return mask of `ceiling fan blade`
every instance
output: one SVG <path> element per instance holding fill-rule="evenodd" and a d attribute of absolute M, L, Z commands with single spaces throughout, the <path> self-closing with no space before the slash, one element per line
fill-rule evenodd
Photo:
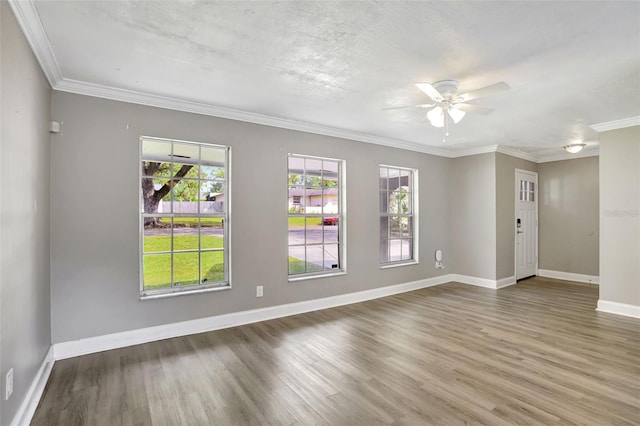
<path fill-rule="evenodd" d="M 435 102 L 439 102 L 445 99 L 444 98 L 430 83 L 415 83 L 415 86 L 418 88 L 428 96 Z"/>
<path fill-rule="evenodd" d="M 458 99 L 462 102 L 466 102 L 475 99 L 491 95 L 505 91 L 510 89 L 509 85 L 504 82 L 500 82 L 494 84 L 477 89 L 460 95 L 455 98 Z"/>
<path fill-rule="evenodd" d="M 462 103 L 457 103 L 456 102 L 455 107 L 465 112 L 481 114 L 486 115 L 494 111 L 495 111 L 495 109 L 472 104 Z"/>
<path fill-rule="evenodd" d="M 393 107 L 384 108 L 382 109 L 383 111 L 390 110 L 402 109 L 413 108 L 427 108 L 435 106 L 437 104 L 420 104 L 416 105 L 408 105 Z"/>

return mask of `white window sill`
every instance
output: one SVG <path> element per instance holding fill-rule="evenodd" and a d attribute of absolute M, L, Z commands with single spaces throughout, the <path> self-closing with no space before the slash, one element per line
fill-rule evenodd
<path fill-rule="evenodd" d="M 166 292 L 162 292 L 146 294 L 141 294 L 139 298 L 142 301 L 158 299 L 186 295 L 191 295 L 195 294 L 213 292 L 227 290 L 232 289 L 230 284 L 226 286 L 204 287 L 200 287 L 191 289 L 177 290 L 167 290 Z"/>
<path fill-rule="evenodd" d="M 380 265 L 380 269 L 389 269 L 393 268 L 406 266 L 415 265 L 419 264 L 419 262 L 414 260 L 406 262 L 397 262 L 386 264 L 384 264 Z"/>
<path fill-rule="evenodd" d="M 342 270 L 338 272 L 337 272 L 321 274 L 305 275 L 290 276 L 288 279 L 288 282 L 292 282 L 303 281 L 312 279 L 332 277 L 346 275 L 346 271 Z"/>

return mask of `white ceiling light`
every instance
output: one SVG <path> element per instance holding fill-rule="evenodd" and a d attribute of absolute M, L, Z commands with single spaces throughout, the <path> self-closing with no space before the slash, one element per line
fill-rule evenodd
<path fill-rule="evenodd" d="M 443 108 L 437 106 L 431 110 L 427 113 L 427 118 L 434 127 L 438 127 L 439 128 L 444 126 L 444 112 Z"/>
<path fill-rule="evenodd" d="M 454 106 L 453 106 L 449 108 L 448 113 L 453 120 L 455 124 L 459 123 L 460 121 L 465 116 L 466 112 L 459 109 Z"/>
<path fill-rule="evenodd" d="M 572 144 L 566 145 L 563 148 L 569 153 L 575 154 L 581 151 L 586 145 L 585 143 L 576 143 Z"/>
<path fill-rule="evenodd" d="M 385 110 L 409 108 L 417 107 L 424 108 L 433 108 L 427 114 L 427 118 L 432 126 L 439 128 L 445 127 L 445 137 L 448 136 L 448 131 L 449 117 L 455 125 L 460 122 L 468 112 L 474 113 L 487 114 L 493 111 L 493 109 L 484 107 L 475 104 L 467 103 L 478 98 L 491 95 L 508 90 L 509 86 L 503 82 L 494 84 L 469 92 L 458 94 L 458 81 L 454 80 L 443 80 L 433 83 L 415 83 L 415 86 L 428 96 L 431 99 L 432 103 L 385 108 Z"/>

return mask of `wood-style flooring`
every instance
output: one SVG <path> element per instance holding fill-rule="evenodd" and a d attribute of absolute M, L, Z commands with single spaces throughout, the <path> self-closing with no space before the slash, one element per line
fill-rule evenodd
<path fill-rule="evenodd" d="M 58 361 L 54 367 L 41 402 L 33 418 L 32 425 L 313 425 L 451 425 L 466 424 L 511 425 L 517 424 L 640 425 L 640 320 L 595 311 L 598 287 L 535 277 L 498 291 L 452 283 L 367 302 L 233 328 L 167 340 Z"/>

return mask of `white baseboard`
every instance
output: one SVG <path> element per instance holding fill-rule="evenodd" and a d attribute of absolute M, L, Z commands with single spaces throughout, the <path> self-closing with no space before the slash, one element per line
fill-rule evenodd
<path fill-rule="evenodd" d="M 306 301 L 215 316 L 199 319 L 133 330 L 54 344 L 53 349 L 54 359 L 58 360 L 165 339 L 232 327 L 262 321 L 319 310 L 355 303 L 428 287 L 446 283 L 454 280 L 451 274 L 405 283 L 357 292 Z"/>
<path fill-rule="evenodd" d="M 466 284 L 471 285 L 487 288 L 495 289 L 499 288 L 498 285 L 499 281 L 495 280 L 457 274 L 452 274 L 452 280 L 458 282 Z M 515 278 L 510 277 L 506 279 L 509 280 L 513 279 L 515 282 Z M 501 282 L 505 280 L 500 280 Z"/>
<path fill-rule="evenodd" d="M 496 288 L 498 288 L 498 289 L 513 285 L 517 283 L 516 277 L 515 276 L 511 276 L 496 281 Z"/>
<path fill-rule="evenodd" d="M 53 351 L 53 347 L 50 347 L 41 364 L 28 390 L 26 395 L 21 404 L 10 425 L 13 426 L 28 426 L 30 423 L 42 396 L 54 363 Z"/>
<path fill-rule="evenodd" d="M 580 282 L 585 283 L 595 284 L 599 284 L 599 276 L 593 276 L 581 274 L 573 273 L 558 271 L 539 269 L 538 274 L 539 276 L 557 279 L 564 280 Z"/>
<path fill-rule="evenodd" d="M 598 301 L 596 310 L 602 312 L 610 313 L 624 316 L 636 318 L 640 318 L 640 306 L 608 301 L 600 299 Z"/>

